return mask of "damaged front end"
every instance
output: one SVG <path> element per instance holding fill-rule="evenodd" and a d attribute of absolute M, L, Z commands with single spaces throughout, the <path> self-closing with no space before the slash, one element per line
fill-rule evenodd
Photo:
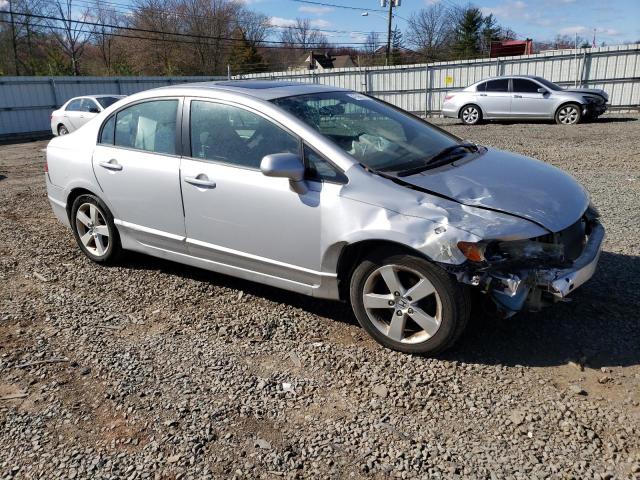
<path fill-rule="evenodd" d="M 491 297 L 501 315 L 508 317 L 522 310 L 538 310 L 544 305 L 563 300 L 568 294 L 591 278 L 596 268 L 605 234 L 604 227 L 599 223 L 597 211 L 591 206 L 580 219 L 570 226 L 558 232 L 530 239 L 511 241 L 487 241 L 475 243 L 461 242 L 457 245 L 469 260 L 462 265 L 449 270 L 453 272 L 460 282 L 475 286 Z"/>

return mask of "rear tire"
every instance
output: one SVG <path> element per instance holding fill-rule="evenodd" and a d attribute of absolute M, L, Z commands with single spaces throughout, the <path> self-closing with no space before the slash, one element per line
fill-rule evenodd
<path fill-rule="evenodd" d="M 352 274 L 350 285 L 350 298 L 353 311 L 361 326 L 379 343 L 388 348 L 405 353 L 435 355 L 452 346 L 464 331 L 470 316 L 470 296 L 467 288 L 461 285 L 446 272 L 423 258 L 402 253 L 388 254 L 377 252 L 364 259 Z"/>
<path fill-rule="evenodd" d="M 62 124 L 58 126 L 58 136 L 67 135 L 69 132 L 66 126 Z"/>
<path fill-rule="evenodd" d="M 482 121 L 482 114 L 481 110 L 478 106 L 473 104 L 469 104 L 462 107 L 460 111 L 459 116 L 460 120 L 466 125 L 476 125 Z"/>
<path fill-rule="evenodd" d="M 70 220 L 74 236 L 78 245 L 84 254 L 94 262 L 102 264 L 114 264 L 120 258 L 122 251 L 119 235 L 114 223 L 112 214 L 103 202 L 96 195 L 86 194 L 76 198 L 72 206 Z"/>
<path fill-rule="evenodd" d="M 577 124 L 581 121 L 582 117 L 581 108 L 578 104 L 571 103 L 569 104 L 565 104 L 560 106 L 556 112 L 555 119 L 556 123 L 560 125 L 573 125 Z"/>

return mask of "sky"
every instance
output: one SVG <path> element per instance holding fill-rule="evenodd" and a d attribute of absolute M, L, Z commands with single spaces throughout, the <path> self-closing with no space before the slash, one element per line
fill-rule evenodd
<path fill-rule="evenodd" d="M 640 0 L 473 0 L 472 4 L 482 9 L 485 14 L 492 13 L 502 25 L 510 27 L 521 38 L 531 38 L 535 41 L 552 40 L 558 34 L 566 34 L 573 37 L 575 33 L 592 41 L 595 27 L 597 45 L 604 41 L 609 45 L 640 40 Z M 342 32 L 324 32 L 332 43 L 364 41 L 363 32 L 375 31 L 386 32 L 386 13 L 381 9 L 379 0 L 313 0 L 318 2 L 344 6 L 350 9 L 319 5 L 292 0 L 243 0 L 250 8 L 270 16 L 274 24 L 284 26 L 292 23 L 296 17 L 309 18 L 314 26 L 320 29 L 337 30 Z M 397 16 L 394 20 L 403 32 L 406 28 L 407 20 L 414 13 L 431 4 L 441 2 L 445 5 L 467 5 L 469 0 L 402 0 L 400 8 L 395 9 Z M 364 11 L 370 11 L 369 16 L 361 16 Z"/>

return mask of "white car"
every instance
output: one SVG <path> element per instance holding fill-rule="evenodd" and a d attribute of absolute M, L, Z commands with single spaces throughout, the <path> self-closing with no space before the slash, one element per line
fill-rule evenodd
<path fill-rule="evenodd" d="M 53 111 L 50 118 L 51 124 L 51 130 L 54 135 L 65 135 L 76 130 L 86 123 L 112 104 L 125 97 L 122 95 L 91 95 L 89 96 L 75 97 L 70 99 L 57 110 Z"/>

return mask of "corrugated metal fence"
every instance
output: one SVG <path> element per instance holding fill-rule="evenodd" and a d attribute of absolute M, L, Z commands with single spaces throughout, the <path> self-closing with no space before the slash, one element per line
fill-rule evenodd
<path fill-rule="evenodd" d="M 50 131 L 50 113 L 71 98 L 76 96 L 96 94 L 122 94 L 126 95 L 153 88 L 189 82 L 227 79 L 224 77 L 4 77 L 0 77 L 0 139 L 9 137 Z"/>
<path fill-rule="evenodd" d="M 541 54 L 493 59 L 482 59 L 385 67 L 349 68 L 324 71 L 304 70 L 233 76 L 236 78 L 246 78 L 288 80 L 324 84 L 352 89 L 370 94 L 410 111 L 422 114 L 437 113 L 440 109 L 446 92 L 457 88 L 461 88 L 487 77 L 505 75 L 539 75 L 562 86 L 578 86 L 604 89 L 609 93 L 611 107 L 623 109 L 640 109 L 640 44 L 610 47 L 546 52 Z"/>
<path fill-rule="evenodd" d="M 327 71 L 292 71 L 233 76 L 236 78 L 275 79 L 326 84 L 368 93 L 412 112 L 423 114 L 438 113 L 447 91 L 463 87 L 490 76 L 517 74 L 539 75 L 564 86 L 580 86 L 606 89 L 610 96 L 610 103 L 613 108 L 628 109 L 640 109 L 640 44 L 600 48 L 556 51 L 527 56 L 383 67 L 335 69 Z M 129 94 L 154 87 L 197 81 L 218 80 L 222 77 L 0 77 L 0 138 L 49 131 L 49 114 L 71 97 L 90 94 Z"/>

